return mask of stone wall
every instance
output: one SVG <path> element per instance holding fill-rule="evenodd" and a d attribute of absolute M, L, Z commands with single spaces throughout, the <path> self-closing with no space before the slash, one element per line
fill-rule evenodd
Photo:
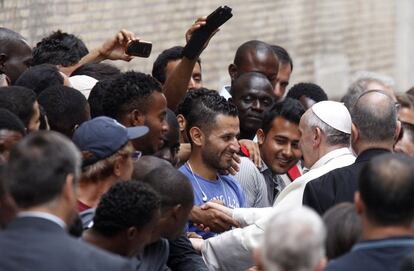
<path fill-rule="evenodd" d="M 407 26 L 407 20 L 397 21 L 397 10 L 406 10 L 398 5 L 398 1 L 354 0 L 229 0 L 224 3 L 233 8 L 234 17 L 222 27 L 203 54 L 202 61 L 205 85 L 216 90 L 229 81 L 227 66 L 232 62 L 236 48 L 245 41 L 252 39 L 258 39 L 285 47 L 292 55 L 294 62 L 294 72 L 291 82 L 308 81 L 321 84 L 332 97 L 338 97 L 344 92 L 352 74 L 358 70 L 372 70 L 392 76 L 404 82 L 406 88 L 413 81 L 407 79 L 411 71 L 400 71 L 398 65 L 407 66 L 407 61 L 397 62 L 396 58 L 400 53 L 404 59 L 404 46 L 397 54 L 396 36 L 405 37 L 404 32 L 397 32 L 395 27 Z M 54 30 L 59 29 L 79 35 L 90 48 L 96 46 L 120 29 L 124 28 L 132 31 L 142 38 L 153 42 L 153 53 L 149 59 L 136 59 L 129 63 L 115 63 L 124 69 L 135 69 L 149 73 L 155 58 L 162 50 L 175 45 L 184 44 L 184 33 L 198 16 L 206 15 L 225 2 L 214 0 L 207 1 L 195 0 L 88 0 L 0 0 L 0 25 L 16 30 L 25 36 L 32 45 Z M 405 0 L 406 6 L 414 6 Z"/>

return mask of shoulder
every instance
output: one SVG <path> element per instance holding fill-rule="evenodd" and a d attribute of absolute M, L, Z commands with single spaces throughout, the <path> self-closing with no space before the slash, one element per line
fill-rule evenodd
<path fill-rule="evenodd" d="M 93 266 L 107 270 L 133 270 L 128 268 L 133 268 L 132 262 L 127 259 L 122 257 L 105 251 L 97 248 L 87 243 L 82 240 L 75 239 L 70 237 L 70 243 L 72 243 L 72 248 L 73 260 L 75 257 L 85 262 L 89 262 Z"/>
<path fill-rule="evenodd" d="M 241 160 L 240 166 L 240 170 L 238 171 L 234 177 L 236 180 L 241 181 L 247 181 L 251 184 L 252 179 L 257 180 L 259 178 L 264 177 L 256 166 L 250 159 L 246 157 L 242 157 Z"/>
<path fill-rule="evenodd" d="M 257 168 L 253 162 L 247 157 L 242 157 L 240 158 L 241 160 L 240 164 L 241 168 L 240 168 L 242 171 L 242 168 L 254 168 L 258 169 Z"/>
<path fill-rule="evenodd" d="M 335 169 L 319 177 L 312 180 L 307 185 L 311 186 L 316 189 L 320 188 L 324 186 L 329 185 L 336 182 L 341 181 L 344 179 L 348 179 L 353 176 L 356 175 L 356 171 L 355 164 L 354 164 L 340 168 Z"/>
<path fill-rule="evenodd" d="M 179 171 L 185 174 L 190 172 L 189 171 L 187 168 L 185 164 L 178 168 Z"/>
<path fill-rule="evenodd" d="M 224 182 L 223 183 L 228 185 L 232 187 L 236 187 L 241 189 L 241 187 L 239 183 L 235 178 L 236 177 L 234 177 L 230 175 L 220 175 L 220 179 Z"/>
<path fill-rule="evenodd" d="M 335 259 L 329 262 L 325 269 L 325 271 L 340 271 L 359 270 L 356 266 L 356 263 L 354 259 L 355 258 L 352 252 L 351 252 L 337 259 Z"/>

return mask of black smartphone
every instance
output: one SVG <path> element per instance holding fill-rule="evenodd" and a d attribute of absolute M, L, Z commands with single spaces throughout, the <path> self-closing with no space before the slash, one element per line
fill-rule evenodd
<path fill-rule="evenodd" d="M 233 16 L 231 7 L 226 6 L 220 6 L 213 12 L 209 15 L 208 16 L 206 20 L 206 24 L 199 30 L 204 29 L 204 31 L 208 30 L 212 32 L 213 32 L 227 21 Z"/>
<path fill-rule="evenodd" d="M 148 41 L 140 40 L 131 40 L 127 45 L 127 49 L 126 47 L 125 53 L 129 55 L 134 56 L 140 57 L 147 58 L 150 56 L 152 48 L 152 43 Z"/>
<path fill-rule="evenodd" d="M 212 33 L 216 30 L 233 16 L 231 7 L 225 6 L 220 6 L 213 12 L 208 16 L 206 20 L 206 24 L 195 31 L 183 50 L 183 56 L 184 56 L 190 59 L 193 59 L 199 55 L 203 49 L 204 45 L 210 37 Z"/>

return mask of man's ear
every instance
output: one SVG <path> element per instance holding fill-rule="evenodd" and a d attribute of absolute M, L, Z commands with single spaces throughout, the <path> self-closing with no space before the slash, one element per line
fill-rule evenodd
<path fill-rule="evenodd" d="M 68 174 L 66 177 L 65 184 L 64 183 L 62 194 L 64 199 L 68 202 L 76 202 L 75 187 L 74 181 L 74 177 L 72 174 Z"/>
<path fill-rule="evenodd" d="M 317 127 L 313 129 L 313 147 L 317 147 L 321 144 L 322 140 L 323 134 L 322 130 L 318 127 Z"/>
<path fill-rule="evenodd" d="M 128 240 L 134 240 L 136 236 L 138 233 L 138 231 L 136 227 L 129 227 L 127 230 L 127 236 Z"/>
<path fill-rule="evenodd" d="M 121 164 L 123 159 L 117 159 L 114 164 L 113 171 L 113 175 L 117 176 L 118 177 L 122 175 L 122 169 Z"/>
<path fill-rule="evenodd" d="M 237 66 L 234 64 L 230 64 L 228 68 L 228 71 L 232 81 L 234 81 L 237 77 L 238 72 L 237 71 Z"/>
<path fill-rule="evenodd" d="M 356 210 L 356 211 L 358 214 L 362 214 L 364 212 L 365 206 L 361 198 L 360 193 L 359 191 L 356 191 L 354 195 L 354 202 Z"/>
<path fill-rule="evenodd" d="M 183 115 L 182 114 L 178 114 L 176 117 L 177 121 L 179 125 L 180 132 L 184 132 L 186 127 L 186 121 Z"/>
<path fill-rule="evenodd" d="M 264 132 L 260 127 L 257 131 L 256 135 L 257 137 L 259 146 L 263 145 L 265 140 L 265 136 Z"/>
<path fill-rule="evenodd" d="M 195 126 L 190 129 L 189 134 L 194 145 L 198 146 L 202 146 L 204 142 L 205 138 L 204 134 L 201 130 L 201 129 Z"/>
<path fill-rule="evenodd" d="M 171 210 L 171 215 L 177 222 L 179 218 L 179 213 L 180 213 L 183 207 L 181 204 L 179 204 L 175 205 L 173 208 L 169 209 Z"/>
<path fill-rule="evenodd" d="M 395 131 L 394 140 L 394 145 L 398 140 L 399 136 L 401 132 L 401 121 L 397 120 L 397 123 Z"/>
<path fill-rule="evenodd" d="M 351 130 L 351 141 L 353 145 L 359 138 L 359 131 L 355 125 L 356 124 L 352 123 Z"/>
<path fill-rule="evenodd" d="M 144 125 L 145 120 L 145 116 L 143 112 L 137 109 L 134 109 L 128 114 L 129 120 L 128 120 L 131 125 L 133 126 L 137 126 Z"/>

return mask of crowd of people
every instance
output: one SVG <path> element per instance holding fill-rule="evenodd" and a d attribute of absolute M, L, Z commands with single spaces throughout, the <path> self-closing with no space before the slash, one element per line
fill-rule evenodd
<path fill-rule="evenodd" d="M 239 46 L 228 69 L 230 84 L 216 90 L 206 88 L 203 83 L 201 53 L 193 59 L 185 55 L 183 46 L 168 47 L 155 59 L 151 75 L 134 70 L 122 72 L 110 62 L 116 60 L 130 61 L 135 58 L 125 53 L 129 42 L 138 39 L 131 31 L 121 30 L 97 48 L 89 50 L 78 36 L 57 30 L 31 47 L 23 36 L 11 29 L 0 28 L 0 271 L 42 270 L 139 270 L 152 271 L 256 270 L 269 271 L 414 270 L 414 90 L 397 91 L 393 79 L 374 72 L 359 72 L 340 101 L 331 100 L 318 84 L 302 82 L 288 88 L 294 64 L 286 48 L 257 40 L 246 41 Z M 184 35 L 186 43 L 206 24 L 206 17 L 199 17 Z M 215 30 L 203 48 L 214 41 Z"/>

